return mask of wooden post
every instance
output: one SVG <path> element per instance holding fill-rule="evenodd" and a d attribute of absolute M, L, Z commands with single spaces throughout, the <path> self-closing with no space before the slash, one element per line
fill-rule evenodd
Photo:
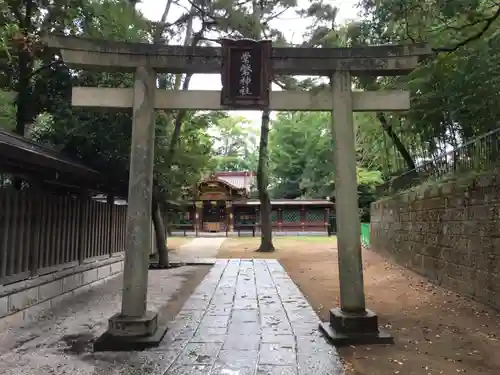
<path fill-rule="evenodd" d="M 78 217 L 78 229 L 79 227 L 78 236 L 78 260 L 80 264 L 84 263 L 85 259 L 87 246 L 88 242 L 88 208 L 89 210 L 88 191 L 82 191 L 78 196 L 78 204 L 79 208 Z"/>
<path fill-rule="evenodd" d="M 300 211 L 300 217 L 301 229 L 303 233 L 305 230 L 306 214 L 304 205 L 302 205 Z"/>
<path fill-rule="evenodd" d="M 329 219 L 330 215 L 329 213 L 330 209 L 328 208 L 329 207 L 325 208 L 325 214 L 324 218 L 325 228 L 328 234 L 330 233 L 329 228 Z"/>
<path fill-rule="evenodd" d="M 110 257 L 112 256 L 114 248 L 115 240 L 115 230 L 114 230 L 116 225 L 114 217 L 115 216 L 114 211 L 115 213 L 115 198 L 112 194 L 108 194 L 107 199 L 107 203 L 109 210 L 109 237 L 108 250 Z"/>
<path fill-rule="evenodd" d="M 256 232 L 260 225 L 260 210 L 258 206 L 255 208 L 256 225 L 254 226 L 253 237 L 255 237 L 255 232 Z M 271 224 L 272 226 L 272 223 Z"/>
<path fill-rule="evenodd" d="M 203 230 L 202 225 L 203 204 L 203 201 L 196 201 L 195 204 L 195 235 L 198 236 L 199 232 Z"/>
<path fill-rule="evenodd" d="M 7 254 L 10 250 L 9 248 L 10 226 L 11 226 L 12 198 L 9 189 L 3 188 L 1 199 L 3 195 L 4 201 L 2 205 L 2 212 L 0 213 L 4 218 L 4 224 L 2 229 L 0 229 L 3 232 L 0 238 L 0 280 L 7 275 Z"/>
<path fill-rule="evenodd" d="M 234 206 L 232 205 L 232 201 L 228 201 L 226 202 L 226 206 L 228 221 L 228 231 L 231 232 L 234 230 Z"/>
<path fill-rule="evenodd" d="M 32 199 L 32 214 L 31 218 L 32 222 L 30 236 L 32 236 L 31 247 L 30 261 L 29 265 L 30 269 L 30 273 L 32 277 L 38 274 L 39 264 L 39 258 L 41 247 L 42 221 L 44 198 L 44 194 L 40 191 L 38 186 L 33 186 L 34 189 L 36 189 L 33 195 L 29 197 Z"/>

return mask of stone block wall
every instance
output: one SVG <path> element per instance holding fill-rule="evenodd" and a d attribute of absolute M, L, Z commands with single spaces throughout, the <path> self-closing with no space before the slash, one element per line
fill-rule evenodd
<path fill-rule="evenodd" d="M 45 275 L 0 287 L 0 331 L 14 324 L 27 323 L 33 320 L 50 308 L 66 299 L 100 284 L 111 278 L 121 274 L 123 267 L 123 254 L 118 254 L 112 257 L 102 260 L 98 260 L 68 268 Z"/>
<path fill-rule="evenodd" d="M 478 176 L 465 178 L 460 181 L 437 184 L 375 202 L 371 205 L 371 214 L 370 243 L 373 250 L 392 254 L 397 262 L 425 276 L 431 281 L 500 309 L 500 168 Z"/>

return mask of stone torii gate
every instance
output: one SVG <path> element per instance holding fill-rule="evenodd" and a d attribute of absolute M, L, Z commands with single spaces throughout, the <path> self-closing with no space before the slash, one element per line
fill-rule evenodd
<path fill-rule="evenodd" d="M 110 318 L 108 330 L 95 344 L 95 350 L 116 350 L 158 345 L 165 333 L 167 327 L 159 325 L 157 314 L 146 310 L 148 277 L 148 254 L 151 247 L 151 211 L 154 140 L 154 109 L 229 110 L 221 104 L 221 93 L 217 91 L 165 91 L 156 88 L 156 73 L 221 73 L 221 47 L 187 47 L 95 40 L 71 37 L 50 36 L 45 39 L 49 48 L 58 50 L 66 64 L 72 68 L 113 72 L 135 72 L 134 89 L 77 87 L 73 88 L 72 105 L 82 107 L 133 108 L 133 123 L 128 200 L 127 229 L 122 304 L 121 312 Z M 377 316 L 365 307 L 357 191 L 355 135 L 352 111 L 403 111 L 409 109 L 409 91 L 395 91 L 352 92 L 352 77 L 364 75 L 387 76 L 407 74 L 417 66 L 420 59 L 430 54 L 430 49 L 424 45 L 406 46 L 380 46 L 356 48 L 273 48 L 270 58 L 272 75 L 311 75 L 331 77 L 331 89 L 315 93 L 302 91 L 271 92 L 268 109 L 283 111 L 332 111 L 332 135 L 335 141 L 336 196 L 338 252 L 340 283 L 340 307 L 331 310 L 330 322 L 320 323 L 320 328 L 335 343 L 391 342 L 390 336 L 379 330 Z"/>

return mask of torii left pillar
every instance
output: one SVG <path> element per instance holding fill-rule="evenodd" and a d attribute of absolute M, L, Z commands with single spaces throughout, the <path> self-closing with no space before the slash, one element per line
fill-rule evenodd
<path fill-rule="evenodd" d="M 144 348 L 158 345 L 166 331 L 166 326 L 159 326 L 157 313 L 146 309 L 147 303 L 149 256 L 152 244 L 151 227 L 154 153 L 155 121 L 154 97 L 156 88 L 156 75 L 154 70 L 148 67 L 138 67 L 135 73 L 132 134 L 127 215 L 125 260 L 124 264 L 122 302 L 121 312 L 116 314 L 109 319 L 108 331 L 101 336 L 94 344 L 94 350 L 98 351 L 111 350 L 143 350 Z"/>

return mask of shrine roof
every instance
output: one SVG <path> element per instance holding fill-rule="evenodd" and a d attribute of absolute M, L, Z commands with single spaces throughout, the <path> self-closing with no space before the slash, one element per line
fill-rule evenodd
<path fill-rule="evenodd" d="M 220 172 L 216 172 L 212 175 L 215 177 L 224 176 L 256 176 L 256 174 L 255 172 L 247 171 L 221 171 Z"/>
<path fill-rule="evenodd" d="M 271 205 L 277 206 L 282 205 L 280 206 L 289 205 L 313 205 L 332 206 L 335 204 L 328 200 L 322 199 L 277 199 L 275 200 L 271 200 Z M 260 201 L 256 199 L 252 199 L 250 200 L 234 201 L 233 204 L 236 205 L 244 205 L 253 206 L 260 205 Z"/>
<path fill-rule="evenodd" d="M 220 182 L 234 189 L 239 190 L 244 189 L 248 192 L 255 180 L 255 172 L 236 171 L 234 172 L 218 172 L 214 173 L 211 177 L 200 182 L 200 183 Z"/>
<path fill-rule="evenodd" d="M 17 175 L 30 180 L 37 180 L 41 183 L 73 189 L 84 189 L 109 194 L 113 194 L 118 197 L 126 197 L 127 185 L 121 181 L 113 181 L 105 174 L 65 155 L 28 139 L 9 132 L 0 130 L 0 172 Z"/>

